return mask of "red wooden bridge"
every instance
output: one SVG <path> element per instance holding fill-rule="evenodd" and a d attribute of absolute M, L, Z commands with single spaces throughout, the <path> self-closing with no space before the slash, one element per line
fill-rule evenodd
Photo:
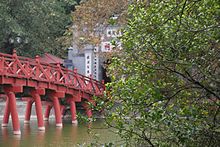
<path fill-rule="evenodd" d="M 60 104 L 60 101 L 64 101 L 66 104 L 70 105 L 70 109 L 71 113 L 72 123 L 77 123 L 76 112 L 76 102 L 81 102 L 86 111 L 88 117 L 92 117 L 92 111 L 89 106 L 88 101 L 95 105 L 93 98 L 93 96 L 101 97 L 105 88 L 103 82 L 96 81 L 90 77 L 86 77 L 77 73 L 77 70 L 72 71 L 62 67 L 59 63 L 58 65 L 44 63 L 40 62 L 38 55 L 35 59 L 26 58 L 17 56 L 15 49 L 12 55 L 4 54 L 0 53 L 0 93 L 5 95 L 6 101 L 5 109 L 2 123 L 2 127 L 8 126 L 9 116 L 10 114 L 11 116 L 14 134 L 20 134 L 20 127 L 18 114 L 16 108 L 16 97 L 19 97 L 23 100 L 27 101 L 25 117 L 25 123 L 28 123 L 30 119 L 32 104 L 35 103 L 36 113 L 38 122 L 38 126 L 39 130 L 45 130 L 44 124 L 44 120 L 48 120 L 51 108 L 54 107 L 54 111 L 56 122 L 56 127 L 62 127 L 62 112 L 66 106 Z M 43 119 L 43 110 L 42 103 L 44 100 L 47 104 Z"/>

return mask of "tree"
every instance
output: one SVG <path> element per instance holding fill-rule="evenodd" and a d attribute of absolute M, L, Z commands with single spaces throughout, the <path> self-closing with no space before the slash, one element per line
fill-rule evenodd
<path fill-rule="evenodd" d="M 99 44 L 101 35 L 105 29 L 107 25 L 112 25 L 116 23 L 119 25 L 124 24 L 125 24 L 126 20 L 127 8 L 128 8 L 129 0 L 119 0 L 121 1 L 115 0 L 85 0 L 87 1 L 82 1 L 76 8 L 72 15 L 75 28 L 73 33 L 78 33 L 78 39 L 76 42 L 80 48 L 82 46 L 85 44 Z M 114 15 L 118 17 L 117 22 L 115 20 L 111 19 Z"/>
<path fill-rule="evenodd" d="M 108 86 L 108 90 L 106 94 L 108 98 L 108 102 L 104 103 L 104 109 L 106 109 L 106 121 L 109 126 L 114 127 L 127 144 L 134 144 L 143 146 L 217 146 L 220 142 L 220 69 L 219 18 L 219 5 L 217 0 L 209 1 L 205 0 L 195 1 L 190 1 L 186 0 L 180 1 L 173 0 L 167 1 L 156 0 L 146 4 L 147 3 L 138 2 L 130 6 L 128 13 L 129 18 L 122 37 L 123 49 L 115 54 L 108 69 L 112 77 L 112 82 Z"/>
<path fill-rule="evenodd" d="M 60 37 L 64 34 L 67 27 L 71 24 L 71 20 L 70 13 L 76 3 L 76 0 L 69 0 L 61 1 L 57 0 L 39 1 L 34 1 L 24 0 L 20 1 L 6 0 L 2 0 L 0 3 L 0 26 L 1 30 L 0 35 L 0 47 L 2 52 L 11 53 L 12 49 L 16 47 L 18 54 L 25 56 L 33 56 L 37 54 L 41 54 L 44 52 L 50 52 L 56 54 L 61 54 L 59 49 L 60 49 L 62 44 L 58 41 L 59 37 Z"/>

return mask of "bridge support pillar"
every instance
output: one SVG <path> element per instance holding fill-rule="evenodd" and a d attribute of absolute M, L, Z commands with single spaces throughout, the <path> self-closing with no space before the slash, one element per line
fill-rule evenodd
<path fill-rule="evenodd" d="M 70 108 L 71 112 L 72 124 L 77 124 L 78 122 L 77 121 L 76 112 L 76 108 L 75 101 L 70 101 Z"/>
<path fill-rule="evenodd" d="M 42 107 L 41 99 L 39 94 L 35 91 L 32 91 L 31 94 L 34 99 L 35 103 L 36 115 L 37 115 L 38 125 L 38 130 L 43 131 L 45 130 L 43 118 Z"/>
<path fill-rule="evenodd" d="M 62 127 L 62 122 L 60 105 L 58 97 L 54 96 L 53 95 L 52 101 L 53 99 L 54 112 L 55 112 L 56 126 L 58 127 Z"/>
<path fill-rule="evenodd" d="M 61 105 L 60 107 L 61 111 L 60 109 L 61 113 L 61 118 L 65 117 L 63 116 L 64 114 L 65 109 L 66 109 L 64 105 Z"/>
<path fill-rule="evenodd" d="M 85 108 L 86 114 L 87 116 L 90 121 L 92 120 L 92 110 L 87 102 L 84 102 L 83 104 L 84 110 Z"/>
<path fill-rule="evenodd" d="M 88 118 L 91 122 L 92 118 L 92 109 L 86 109 L 86 113 L 88 117 Z"/>
<path fill-rule="evenodd" d="M 52 106 L 51 105 L 47 105 L 46 108 L 44 116 L 44 121 L 48 121 L 49 119 L 50 112 L 52 108 Z"/>
<path fill-rule="evenodd" d="M 29 99 L 28 98 L 26 107 L 25 118 L 24 123 L 27 124 L 30 122 L 31 113 L 32 107 L 32 105 L 34 101 L 35 100 Z"/>
<path fill-rule="evenodd" d="M 7 127 L 8 125 L 9 120 L 10 110 L 9 98 L 7 97 L 6 96 L 6 100 L 4 114 L 2 123 L 2 127 Z"/>
<path fill-rule="evenodd" d="M 10 108 L 11 116 L 12 120 L 13 130 L 14 135 L 20 135 L 21 133 L 20 128 L 20 124 L 17 111 L 16 104 L 16 100 L 15 93 L 10 91 L 11 92 L 6 92 L 7 97 L 8 96 Z"/>

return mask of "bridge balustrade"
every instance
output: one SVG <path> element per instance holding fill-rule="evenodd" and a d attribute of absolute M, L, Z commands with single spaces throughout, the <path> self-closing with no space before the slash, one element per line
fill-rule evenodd
<path fill-rule="evenodd" d="M 82 75 L 78 73 L 76 69 L 74 70 L 73 71 L 63 67 L 61 67 L 60 63 L 56 64 L 57 65 L 51 64 L 49 64 L 41 62 L 40 63 L 39 56 L 38 56 L 34 59 L 22 57 L 16 55 L 16 51 L 11 55 L 0 53 L 0 75 L 3 76 L 8 76 L 12 77 L 19 78 L 31 79 L 44 82 L 53 83 L 66 86 L 70 88 L 71 88 L 83 91 L 93 95 L 101 95 L 103 92 L 105 88 L 103 83 L 96 80 L 91 77 L 87 77 Z"/>
<path fill-rule="evenodd" d="M 83 106 L 86 111 L 87 116 L 90 117 L 92 116 L 92 110 L 89 106 L 87 102 L 91 102 L 95 106 L 95 102 L 92 98 L 94 95 L 99 97 L 103 95 L 105 88 L 104 83 L 96 80 L 91 77 L 93 76 L 87 77 L 77 73 L 77 69 L 72 70 L 62 67 L 60 63 L 55 64 L 51 64 L 45 63 L 40 61 L 39 56 L 34 59 L 18 56 L 17 55 L 15 49 L 12 55 L 0 53 L 0 92 L 4 93 L 6 97 L 6 103 L 2 126 L 5 127 L 7 126 L 9 119 L 9 115 L 11 115 L 13 127 L 14 134 L 20 134 L 20 127 L 19 120 L 16 108 L 16 93 L 25 93 L 24 86 L 27 90 L 28 87 L 28 93 L 31 98 L 27 98 L 27 103 L 25 117 L 25 123 L 28 123 L 30 119 L 32 104 L 35 103 L 36 112 L 38 121 L 38 126 L 39 130 L 43 131 L 45 130 L 43 120 L 41 97 L 43 95 L 48 95 L 48 104 L 45 113 L 45 120 L 48 120 L 51 108 L 54 107 L 55 113 L 56 122 L 56 126 L 62 127 L 62 122 L 61 118 L 63 110 L 65 109 L 65 105 L 60 105 L 59 99 L 62 98 L 70 105 L 72 123 L 77 123 L 76 116 L 76 102 L 83 102 L 82 106 Z M 83 97 L 85 100 L 81 101 Z"/>

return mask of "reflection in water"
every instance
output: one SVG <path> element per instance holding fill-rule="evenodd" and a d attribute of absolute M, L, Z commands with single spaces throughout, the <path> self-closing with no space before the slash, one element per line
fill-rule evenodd
<path fill-rule="evenodd" d="M 9 136 L 8 129 L 6 127 L 2 127 L 2 140 L 6 141 L 7 143 Z"/>
<path fill-rule="evenodd" d="M 62 135 L 62 127 L 56 127 L 55 129 L 55 133 L 53 138 L 55 142 L 59 142 L 57 143 L 62 142 L 62 137 L 61 139 Z"/>
<path fill-rule="evenodd" d="M 86 124 L 84 124 L 72 125 L 71 122 L 64 122 L 64 124 L 63 128 L 56 127 L 55 124 L 54 120 L 50 120 L 49 122 L 45 122 L 45 132 L 43 131 L 38 131 L 37 122 L 37 120 L 32 120 L 31 119 L 30 124 L 23 124 L 21 120 L 21 135 L 13 135 L 12 127 L 11 122 L 7 128 L 0 128 L 1 133 L 0 136 L 0 147 L 18 147 L 20 146 L 25 147 L 34 146 L 32 147 L 51 146 L 64 146 L 62 147 L 69 146 L 75 146 L 78 144 L 87 144 L 87 145 L 94 141 L 93 135 L 96 133 L 100 134 L 100 141 L 104 143 L 117 140 L 117 136 L 116 136 L 110 131 L 106 129 L 98 130 L 94 130 L 98 132 L 96 132 L 90 133 L 90 132 L 88 128 L 98 127 L 99 128 L 104 125 L 102 121 L 97 121 L 92 123 Z"/>
<path fill-rule="evenodd" d="M 10 146 L 15 147 L 19 147 L 20 145 L 21 135 L 14 135 L 10 136 L 10 133 L 12 133 L 12 131 L 9 132 L 8 128 L 7 127 L 3 127 L 1 131 L 2 131 L 2 139 L 5 143 L 4 147 L 5 146 L 8 146 L 10 143 Z M 11 136 L 11 140 L 10 138 Z"/>
<path fill-rule="evenodd" d="M 20 145 L 21 135 L 13 135 L 12 147 L 19 147 Z"/>
<path fill-rule="evenodd" d="M 44 142 L 45 132 L 42 131 L 38 131 L 36 137 L 37 143 L 40 144 L 44 144 Z"/>
<path fill-rule="evenodd" d="M 24 126 L 22 135 L 25 139 L 26 138 L 29 136 L 29 132 L 31 131 L 30 125 L 28 124 L 24 124 Z"/>
<path fill-rule="evenodd" d="M 76 124 L 72 124 L 72 128 L 70 132 L 70 136 L 72 136 L 74 144 L 76 142 L 76 138 L 78 138 L 77 133 L 77 125 Z"/>

